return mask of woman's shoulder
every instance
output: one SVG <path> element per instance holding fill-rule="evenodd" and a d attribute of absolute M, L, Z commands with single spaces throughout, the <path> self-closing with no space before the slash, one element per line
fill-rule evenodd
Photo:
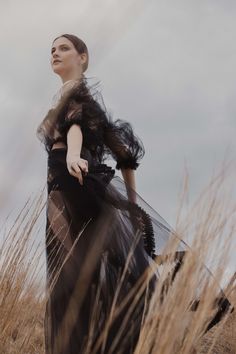
<path fill-rule="evenodd" d="M 96 115 L 104 119 L 106 115 L 107 111 L 100 88 L 100 81 L 93 83 L 88 83 L 88 78 L 83 78 L 78 84 L 74 85 L 71 89 L 67 94 L 67 98 L 64 102 L 64 107 L 67 103 L 68 107 L 70 105 L 82 104 L 82 109 L 84 114 L 91 115 Z"/>

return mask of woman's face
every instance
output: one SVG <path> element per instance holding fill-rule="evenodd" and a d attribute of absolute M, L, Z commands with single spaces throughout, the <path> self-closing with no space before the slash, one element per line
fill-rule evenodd
<path fill-rule="evenodd" d="M 64 37 L 59 37 L 61 38 L 56 39 L 53 43 L 51 51 L 51 65 L 54 72 L 60 75 L 76 71 L 78 71 L 79 66 L 82 73 L 82 68 L 82 64 L 85 62 L 86 58 L 86 54 L 79 54 L 71 41 Z"/>

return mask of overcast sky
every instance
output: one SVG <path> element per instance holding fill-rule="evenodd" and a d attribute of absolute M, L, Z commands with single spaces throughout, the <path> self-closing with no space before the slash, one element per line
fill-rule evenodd
<path fill-rule="evenodd" d="M 74 33 L 87 43 L 90 55 L 90 65 L 85 75 L 101 81 L 101 89 L 106 106 L 114 118 L 122 118 L 131 122 L 136 133 L 143 141 L 147 153 L 136 173 L 138 193 L 174 227 L 178 205 L 178 196 L 186 167 L 189 174 L 189 198 L 190 204 L 197 198 L 212 176 L 220 167 L 225 156 L 235 162 L 236 152 L 235 132 L 236 128 L 236 86 L 236 49 L 235 45 L 236 31 L 236 1 L 203 0 L 193 1 L 158 0 L 148 1 L 72 1 L 42 1 L 22 0 L 18 1 L 1 1 L 0 8 L 1 70 L 0 90 L 1 128 L 0 133 L 1 219 L 14 207 L 16 211 L 22 207 L 29 195 L 44 185 L 46 181 L 46 153 L 36 136 L 36 129 L 46 113 L 54 95 L 61 85 L 61 79 L 52 72 L 49 61 L 51 44 L 54 38 L 63 33 Z M 235 179 L 235 169 L 226 184 L 230 185 Z M 236 265 L 231 261 L 231 271 Z"/>

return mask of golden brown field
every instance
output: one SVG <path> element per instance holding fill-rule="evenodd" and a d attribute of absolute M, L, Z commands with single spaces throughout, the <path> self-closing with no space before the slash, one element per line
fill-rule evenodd
<path fill-rule="evenodd" d="M 173 283 L 168 289 L 163 302 L 160 301 L 161 289 L 169 274 L 171 263 L 164 263 L 161 268 L 159 284 L 150 304 L 150 308 L 146 315 L 135 354 L 170 354 L 179 353 L 183 354 L 200 353 L 236 353 L 236 311 L 231 314 L 210 330 L 207 334 L 203 335 L 203 329 L 206 323 L 213 313 L 212 304 L 219 288 L 214 280 L 208 277 L 202 266 L 204 260 L 211 258 L 217 260 L 214 274 L 218 282 L 222 279 L 228 258 L 228 254 L 235 231 L 235 222 L 234 218 L 235 206 L 225 197 L 224 180 L 223 175 L 219 174 L 210 183 L 200 196 L 197 202 L 182 216 L 183 205 L 186 198 L 187 178 L 185 181 L 175 229 L 179 235 L 186 236 L 190 231 L 193 236 L 192 251 L 186 254 L 186 260 L 177 275 Z M 45 212 L 44 190 L 33 200 L 28 200 L 11 228 L 4 237 L 1 246 L 0 301 L 0 354 L 44 354 L 44 320 L 45 298 L 44 288 L 37 276 L 39 272 L 38 260 L 42 251 L 33 244 L 31 239 L 37 235 L 36 223 L 40 215 Z M 196 288 L 201 289 L 201 304 L 196 312 L 187 310 L 187 306 L 196 294 Z M 225 291 L 232 304 L 236 306 L 236 290 L 233 282 Z M 173 254 L 177 245 L 174 241 L 166 247 L 166 254 Z"/>

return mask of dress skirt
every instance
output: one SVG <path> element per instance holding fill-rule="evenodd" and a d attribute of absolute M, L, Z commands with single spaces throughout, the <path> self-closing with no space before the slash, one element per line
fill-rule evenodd
<path fill-rule="evenodd" d="M 83 186 L 79 183 L 78 179 L 68 173 L 66 162 L 66 148 L 58 148 L 50 151 L 48 155 L 48 172 L 47 181 L 48 189 L 46 235 L 47 286 L 48 294 L 45 316 L 45 346 L 46 354 L 129 354 L 134 352 L 147 305 L 158 279 L 158 271 L 148 278 L 145 271 L 154 262 L 155 252 L 155 244 L 159 254 L 163 250 L 170 236 L 171 231 L 168 225 L 137 193 L 128 190 L 126 185 L 121 178 L 115 175 L 115 170 L 103 163 L 99 163 L 93 159 L 86 149 L 82 149 L 81 156 L 88 160 L 89 171 L 87 175 L 83 176 Z M 180 240 L 178 250 L 180 254 L 185 252 L 187 245 Z M 128 193 L 136 193 L 136 204 L 131 202 Z M 222 305 L 217 316 L 223 311 Z M 141 294 L 137 299 L 137 293 Z"/>

